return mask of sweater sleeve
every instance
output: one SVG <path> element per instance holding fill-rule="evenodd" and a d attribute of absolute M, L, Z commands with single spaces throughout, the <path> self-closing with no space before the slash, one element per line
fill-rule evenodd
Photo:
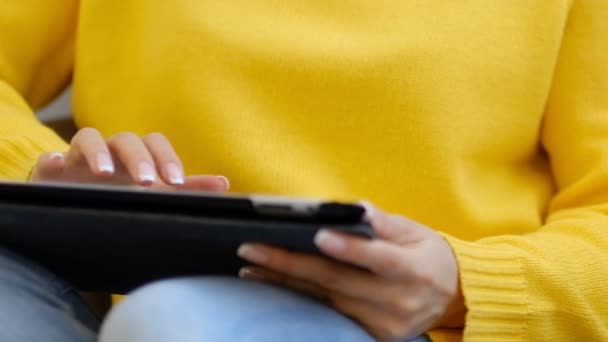
<path fill-rule="evenodd" d="M 67 144 L 37 120 L 32 109 L 41 106 L 59 92 L 69 81 L 73 62 L 74 48 L 74 34 L 76 22 L 77 0 L 20 0 L 4 2 L 0 11 L 0 179 L 17 180 L 25 180 L 41 152 L 66 150 Z"/>
<path fill-rule="evenodd" d="M 580 0 L 573 2 L 565 29 L 552 87 L 547 103 L 541 140 L 549 157 L 557 190 L 549 206 L 543 226 L 533 233 L 520 236 L 498 236 L 470 242 L 448 237 L 457 257 L 460 269 L 462 286 L 468 311 L 464 336 L 464 341 L 608 341 L 608 0 Z"/>

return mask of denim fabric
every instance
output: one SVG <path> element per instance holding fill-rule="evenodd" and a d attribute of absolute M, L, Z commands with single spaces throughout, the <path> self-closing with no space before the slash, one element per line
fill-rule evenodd
<path fill-rule="evenodd" d="M 305 341 L 372 342 L 373 338 L 354 322 L 319 302 L 286 290 L 258 283 L 229 278 L 201 277 L 166 280 L 151 284 L 136 291 L 113 310 L 103 327 L 100 342 L 174 342 L 229 341 L 241 342 L 268 341 L 301 342 Z M 0 247 L 0 342 L 94 342 L 100 322 L 74 288 L 45 269 L 27 259 Z M 428 342 L 428 338 L 420 337 L 409 342 Z"/>
<path fill-rule="evenodd" d="M 344 342 L 373 342 L 373 338 L 354 322 L 319 302 L 283 289 L 259 283 L 229 278 L 202 277 L 176 279 L 157 282 L 144 287 L 134 292 L 116 307 L 103 325 L 100 336 L 100 342 L 155 342 L 178 341 L 185 342 L 218 341 L 253 342 L 264 341 L 299 342 L 319 341 Z M 421 342 L 429 341 L 425 336 L 410 341 Z"/>
<path fill-rule="evenodd" d="M 7 342 L 92 342 L 96 340 L 96 335 L 100 322 L 74 288 L 48 271 L 29 260 L 0 247 L 0 341 Z"/>

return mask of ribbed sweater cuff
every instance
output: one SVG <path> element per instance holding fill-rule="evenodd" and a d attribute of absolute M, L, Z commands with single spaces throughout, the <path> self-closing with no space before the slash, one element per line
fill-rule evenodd
<path fill-rule="evenodd" d="M 10 127 L 0 127 L 0 179 L 18 181 L 26 180 L 41 153 L 57 151 L 65 151 L 69 148 L 68 144 L 59 137 L 50 129 L 36 122 L 33 119 L 16 117 L 12 118 Z M 21 120 L 25 122 L 16 122 Z"/>
<path fill-rule="evenodd" d="M 468 310 L 464 335 L 464 341 L 525 341 L 528 311 L 527 288 L 520 257 L 510 245 L 492 245 L 480 243 L 463 241 L 444 234 L 447 241 L 451 244 L 458 261 L 462 288 Z"/>

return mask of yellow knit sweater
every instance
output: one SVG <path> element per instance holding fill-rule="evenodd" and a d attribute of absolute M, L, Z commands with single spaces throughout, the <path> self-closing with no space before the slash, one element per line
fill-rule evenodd
<path fill-rule="evenodd" d="M 41 151 L 65 150 L 67 145 L 36 121 L 30 110 L 48 102 L 74 76 L 74 113 L 79 126 L 95 126 L 107 135 L 123 130 L 164 132 L 174 142 L 190 173 L 226 174 L 233 182 L 233 190 L 319 196 L 345 200 L 367 198 L 388 210 L 405 214 L 445 234 L 457 253 L 468 312 L 465 331 L 435 331 L 434 340 L 501 341 L 608 341 L 608 0 L 503 1 L 325 0 L 294 1 L 200 0 L 159 1 L 139 0 L 21 0 L 4 2 L 0 9 L 0 178 L 24 179 Z"/>

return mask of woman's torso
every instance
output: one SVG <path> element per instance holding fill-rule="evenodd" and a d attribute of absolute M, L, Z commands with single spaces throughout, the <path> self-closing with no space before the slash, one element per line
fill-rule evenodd
<path fill-rule="evenodd" d="M 182 0 L 167 2 L 140 0 L 82 0 L 78 25 L 74 85 L 74 107 L 78 125 L 99 127 L 105 134 L 134 129 L 141 133 L 160 131 L 168 135 L 182 156 L 189 173 L 226 174 L 237 192 L 265 192 L 346 199 L 367 198 L 387 209 L 406 214 L 433 227 L 466 238 L 534 230 L 540 225 L 542 214 L 552 190 L 550 170 L 538 142 L 544 109 L 567 12 L 567 1 L 391 1 L 216 1 Z"/>

